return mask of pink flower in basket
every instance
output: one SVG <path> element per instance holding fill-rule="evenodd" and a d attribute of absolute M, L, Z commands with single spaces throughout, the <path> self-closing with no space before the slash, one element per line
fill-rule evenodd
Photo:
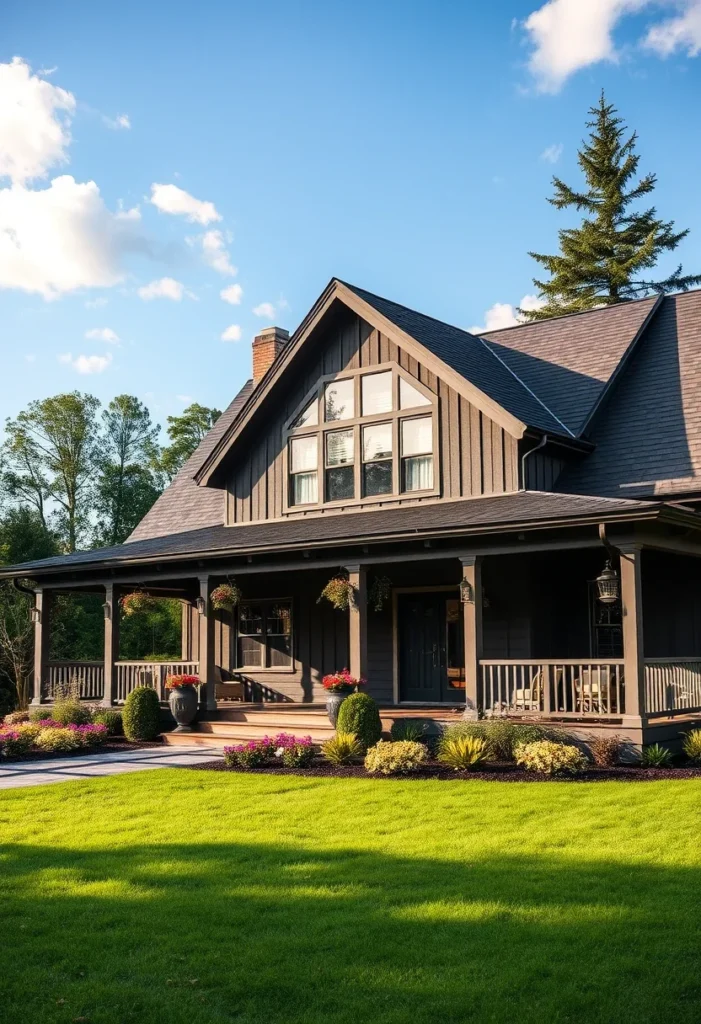
<path fill-rule="evenodd" d="M 353 677 L 347 668 L 335 673 L 324 676 L 322 682 L 323 687 L 329 692 L 344 693 L 351 693 L 356 687 L 365 686 L 367 681 L 363 677 L 357 678 Z"/>

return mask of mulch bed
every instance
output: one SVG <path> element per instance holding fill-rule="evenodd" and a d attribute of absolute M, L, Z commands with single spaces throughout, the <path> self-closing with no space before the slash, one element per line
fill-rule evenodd
<path fill-rule="evenodd" d="M 122 737 L 111 737 L 108 742 L 101 746 L 90 749 L 85 748 L 71 751 L 57 752 L 31 751 L 19 757 L 14 758 L 3 756 L 0 760 L 0 766 L 21 762 L 42 761 L 97 754 L 106 754 L 123 753 L 128 751 L 158 747 L 162 747 L 164 743 L 160 740 L 149 742 L 131 742 Z"/>
<path fill-rule="evenodd" d="M 417 780 L 517 782 L 535 783 L 556 781 L 583 782 L 614 781 L 646 782 L 670 779 L 701 779 L 701 768 L 687 767 L 661 769 L 645 768 L 635 765 L 624 765 L 608 768 L 592 767 L 577 775 L 547 776 L 527 771 L 514 764 L 506 763 L 490 764 L 481 770 L 456 772 L 436 763 L 427 765 L 419 770 L 406 775 L 393 776 L 369 775 L 362 765 L 334 766 L 320 760 L 307 769 L 296 769 L 275 766 L 253 769 L 226 766 L 221 759 L 185 766 L 187 770 L 199 770 L 240 773 L 250 775 L 287 775 L 329 778 L 370 778 L 374 779 L 401 778 Z"/>

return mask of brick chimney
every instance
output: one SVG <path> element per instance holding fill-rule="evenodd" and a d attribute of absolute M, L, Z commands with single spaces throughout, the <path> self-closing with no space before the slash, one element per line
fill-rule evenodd
<path fill-rule="evenodd" d="M 289 340 L 289 331 L 278 327 L 270 327 L 262 330 L 255 337 L 252 344 L 253 378 L 254 385 L 258 384 L 272 365 Z"/>

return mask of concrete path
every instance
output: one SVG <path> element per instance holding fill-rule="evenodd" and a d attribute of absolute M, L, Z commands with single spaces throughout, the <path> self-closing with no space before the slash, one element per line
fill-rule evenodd
<path fill-rule="evenodd" d="M 201 748 L 170 746 L 160 749 L 155 747 L 136 750 L 22 762 L 6 763 L 0 762 L 0 790 L 7 789 L 148 770 L 167 767 L 178 767 L 200 763 L 221 758 L 224 754 L 220 748 Z"/>

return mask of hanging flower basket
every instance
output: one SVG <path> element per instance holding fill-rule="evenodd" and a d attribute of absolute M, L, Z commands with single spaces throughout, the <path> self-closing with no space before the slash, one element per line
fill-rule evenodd
<path fill-rule="evenodd" d="M 369 602 L 375 612 L 381 612 L 391 595 L 392 586 L 392 582 L 390 578 L 386 576 L 376 576 L 371 581 L 368 594 Z"/>
<path fill-rule="evenodd" d="M 354 600 L 355 592 L 355 588 L 348 578 L 342 575 L 337 575 L 328 582 L 322 591 L 317 603 L 319 603 L 324 599 L 330 602 L 335 609 L 342 611 L 348 610 Z"/>
<path fill-rule="evenodd" d="M 155 598 L 141 591 L 136 591 L 125 595 L 119 601 L 125 616 L 130 617 L 136 614 L 152 611 L 156 608 L 157 602 Z"/>
<path fill-rule="evenodd" d="M 241 590 L 235 582 L 221 584 L 212 590 L 210 594 L 210 599 L 213 609 L 231 611 L 238 605 L 241 599 Z"/>

